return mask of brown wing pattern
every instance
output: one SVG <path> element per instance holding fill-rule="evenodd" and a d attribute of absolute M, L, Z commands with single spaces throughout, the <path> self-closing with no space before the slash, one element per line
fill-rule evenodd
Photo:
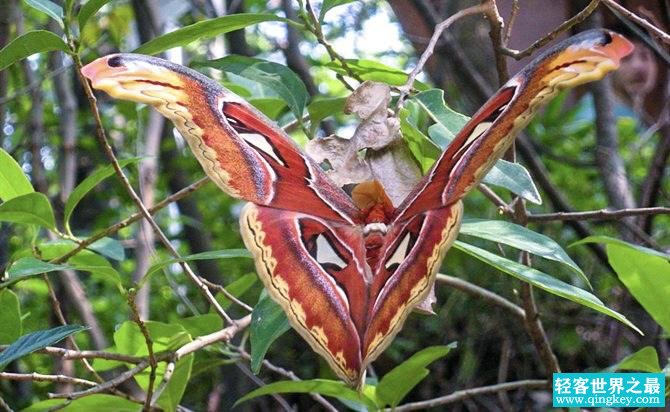
<path fill-rule="evenodd" d="M 119 54 L 103 57 L 87 65 L 81 72 L 91 80 L 93 87 L 104 91 L 116 98 L 135 101 L 151 105 L 173 122 L 188 143 L 207 174 L 222 190 L 232 196 L 258 204 L 289 210 L 308 212 L 323 218 L 353 223 L 359 213 L 346 194 L 328 179 L 318 165 L 303 154 L 286 134 L 263 115 L 239 97 L 196 71 L 153 57 L 131 54 Z"/>
<path fill-rule="evenodd" d="M 384 350 L 399 331 L 409 313 L 429 292 L 444 255 L 458 234 L 462 213 L 461 199 L 482 179 L 541 105 L 561 90 L 598 79 L 618 67 L 620 59 L 629 53 L 633 46 L 618 34 L 601 30 L 582 33 L 550 48 L 504 86 L 473 116 L 424 178 L 397 209 L 387 213 L 390 203 L 366 205 L 374 216 L 364 216 L 343 191 L 332 183 L 315 163 L 306 157 L 279 128 L 240 98 L 195 71 L 156 58 L 129 54 L 111 55 L 94 61 L 82 70 L 93 86 L 115 97 L 150 104 L 175 123 L 209 177 L 228 194 L 249 201 L 239 221 L 246 246 L 253 253 L 258 274 L 274 300 L 282 306 L 295 330 L 327 361 L 334 371 L 350 385 L 360 387 L 368 364 Z"/>

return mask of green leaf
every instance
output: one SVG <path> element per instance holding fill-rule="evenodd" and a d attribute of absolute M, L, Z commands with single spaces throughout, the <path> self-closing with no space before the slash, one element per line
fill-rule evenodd
<path fill-rule="evenodd" d="M 67 231 L 70 232 L 70 225 L 69 221 L 74 210 L 84 196 L 105 179 L 113 175 L 115 171 L 112 165 L 108 165 L 97 169 L 82 181 L 72 192 L 65 203 L 64 210 L 64 224 Z M 124 159 L 119 162 L 120 167 L 124 167 L 130 164 L 138 162 L 143 158 L 139 157 Z"/>
<path fill-rule="evenodd" d="M 199 22 L 182 28 L 155 38 L 136 49 L 134 53 L 148 54 L 153 55 L 172 48 L 185 45 L 197 40 L 201 40 L 211 38 L 226 33 L 244 28 L 248 26 L 267 21 L 279 21 L 288 22 L 287 19 L 271 14 L 240 13 L 211 19 Z"/>
<path fill-rule="evenodd" d="M 357 0 L 324 0 L 322 4 L 319 16 L 319 23 L 323 23 L 324 18 L 326 13 L 333 8 L 338 7 L 336 6 L 344 5 L 353 2 Z"/>
<path fill-rule="evenodd" d="M 444 102 L 444 91 L 440 89 L 431 89 L 419 93 L 413 97 L 417 102 L 428 114 L 435 122 L 443 126 L 450 137 L 449 141 L 453 140 L 456 135 L 470 119 L 470 118 L 449 108 Z"/>
<path fill-rule="evenodd" d="M 409 392 L 422 380 L 429 374 L 428 365 L 438 359 L 445 357 L 456 346 L 455 342 L 445 346 L 435 346 L 426 348 L 418 352 L 383 376 L 376 388 L 376 396 L 387 405 L 395 408 Z"/>
<path fill-rule="evenodd" d="M 605 236 L 597 236 L 593 235 L 573 243 L 569 246 L 571 247 L 587 243 L 600 243 L 617 245 L 629 247 L 639 251 L 646 254 L 659 257 L 670 261 L 670 255 L 656 250 L 641 246 L 628 243 L 622 240 Z"/>
<path fill-rule="evenodd" d="M 38 402 L 21 411 L 24 412 L 41 412 L 55 410 L 66 412 L 82 412 L 86 411 L 107 412 L 138 412 L 142 410 L 142 405 L 131 401 L 121 397 L 105 394 L 94 394 L 71 401 L 63 399 L 51 399 Z"/>
<path fill-rule="evenodd" d="M 1 204 L 0 205 L 0 221 L 27 224 L 34 224 L 51 229 L 55 229 L 55 219 L 54 214 L 48 199 L 44 194 L 37 192 L 33 192 L 13 198 Z"/>
<path fill-rule="evenodd" d="M 0 335 L 0 345 L 6 345 L 18 339 L 22 334 L 22 320 L 20 310 L 20 305 L 19 300 L 15 293 L 10 290 L 6 289 L 4 290 L 0 290 L 0 312 Z"/>
<path fill-rule="evenodd" d="M 145 325 L 153 341 L 153 348 L 155 353 L 168 350 L 175 350 L 187 343 L 191 341 L 188 332 L 181 325 L 164 323 L 153 321 L 145 321 Z M 148 350 L 144 336 L 136 323 L 132 321 L 125 321 L 118 327 L 113 336 L 116 351 L 119 353 L 134 356 L 148 356 Z"/>
<path fill-rule="evenodd" d="M 345 62 L 350 70 L 364 80 L 369 80 L 381 82 L 394 86 L 403 86 L 407 80 L 408 75 L 404 72 L 396 68 L 388 66 L 375 60 L 357 59 L 346 59 Z M 324 65 L 339 74 L 348 75 L 347 71 L 339 61 L 333 61 Z M 414 87 L 419 90 L 426 90 L 429 88 L 423 83 L 415 80 Z"/>
<path fill-rule="evenodd" d="M 417 160 L 424 175 L 430 169 L 434 162 L 441 154 L 441 150 L 426 136 L 413 124 L 409 120 L 409 112 L 405 107 L 399 111 L 401 133 L 407 145 L 415 159 Z"/>
<path fill-rule="evenodd" d="M 312 101 L 307 108 L 310 118 L 310 135 L 313 136 L 321 121 L 330 116 L 342 112 L 347 98 L 327 98 Z"/>
<path fill-rule="evenodd" d="M 95 14 L 106 4 L 112 0 L 88 0 L 81 8 L 77 17 L 80 31 L 83 31 L 91 16 Z"/>
<path fill-rule="evenodd" d="M 659 358 L 655 348 L 650 346 L 647 346 L 625 358 L 616 365 L 614 365 L 611 369 L 616 371 L 621 370 L 629 370 L 652 373 L 660 373 L 662 370 L 659 364 Z"/>
<path fill-rule="evenodd" d="M 202 260 L 228 259 L 241 258 L 252 258 L 251 254 L 245 249 L 224 249 L 226 250 L 209 251 L 182 257 L 178 259 L 177 258 L 169 259 L 153 264 L 149 269 L 144 277 L 148 277 L 157 271 L 175 263 Z"/>
<path fill-rule="evenodd" d="M 166 388 L 158 400 L 158 405 L 163 408 L 163 410 L 170 412 L 176 411 L 179 404 L 185 392 L 185 390 L 191 376 L 192 366 L 193 366 L 194 354 L 191 354 L 181 359 L 176 363 L 174 372 L 173 373 Z"/>
<path fill-rule="evenodd" d="M 177 319 L 176 322 L 184 328 L 189 333 L 192 338 L 213 333 L 222 329 L 223 327 L 223 320 L 218 314 L 212 313 L 200 315 Z"/>
<path fill-rule="evenodd" d="M 317 393 L 323 395 L 352 401 L 366 405 L 371 410 L 377 410 L 378 408 L 374 400 L 369 397 L 350 388 L 344 382 L 322 379 L 316 379 L 312 380 L 292 381 L 281 381 L 272 383 L 259 388 L 248 393 L 236 402 L 235 406 L 241 403 L 254 398 L 265 395 L 281 393 Z"/>
<path fill-rule="evenodd" d="M 272 120 L 276 120 L 283 113 L 287 106 L 286 102 L 283 99 L 271 97 L 265 97 L 261 98 L 250 98 L 246 100 L 265 115 Z"/>
<path fill-rule="evenodd" d="M 256 374 L 260 371 L 261 365 L 267 351 L 272 343 L 279 337 L 289 330 L 290 326 L 287 318 L 282 308 L 269 297 L 267 293 L 263 293 L 260 298 L 252 313 L 252 318 L 250 326 L 251 366 L 252 371 Z"/>
<path fill-rule="evenodd" d="M 643 252 L 631 245 L 610 243 L 606 248 L 608 259 L 619 278 L 634 297 L 659 325 L 663 327 L 666 331 L 670 331 L 670 310 L 668 310 L 668 302 L 670 302 L 670 261 L 661 257 Z"/>
<path fill-rule="evenodd" d="M 125 259 L 125 251 L 123 245 L 118 241 L 114 239 L 107 237 L 103 237 L 89 246 L 88 249 L 96 251 L 102 255 L 114 260 L 121 261 Z"/>
<path fill-rule="evenodd" d="M 34 30 L 26 33 L 16 38 L 0 51 L 0 71 L 5 69 L 16 62 L 37 53 L 58 50 L 68 52 L 68 48 L 65 42 L 58 36 L 48 31 L 42 30 Z"/>
<path fill-rule="evenodd" d="M 301 119 L 309 96 L 305 86 L 298 76 L 286 66 L 260 59 L 243 56 L 231 55 L 223 58 L 209 61 L 197 64 L 197 66 L 206 66 L 234 74 L 256 82 L 273 90 L 285 101 L 297 119 Z"/>
<path fill-rule="evenodd" d="M 502 187 L 533 203 L 540 205 L 542 201 L 540 194 L 531 177 L 527 169 L 520 164 L 507 161 L 503 159 L 499 159 L 492 168 L 485 176 L 482 181 L 488 184 Z"/>
<path fill-rule="evenodd" d="M 21 258 L 12 263 L 12 264 L 7 271 L 8 279 L 0 285 L 1 289 L 23 280 L 45 273 L 73 268 L 70 265 L 54 264 L 37 259 L 31 256 Z"/>
<path fill-rule="evenodd" d="M 25 3 L 29 6 L 41 12 L 46 14 L 57 22 L 58 22 L 61 27 L 64 27 L 63 22 L 63 11 L 62 7 L 48 0 L 25 0 Z"/>
<path fill-rule="evenodd" d="M 258 276 L 254 273 L 247 273 L 234 281 L 228 284 L 225 288 L 226 291 L 234 296 L 234 297 L 239 298 L 255 284 L 258 278 Z M 224 310 L 228 308 L 233 303 L 225 294 L 221 293 L 217 293 L 216 299 Z M 214 308 L 210 308 L 211 311 L 214 311 Z"/>
<path fill-rule="evenodd" d="M 460 231 L 461 234 L 473 236 L 508 245 L 563 264 L 570 268 L 583 279 L 586 284 L 590 286 L 589 280 L 584 273 L 574 261 L 570 258 L 560 245 L 550 238 L 519 225 L 507 221 L 497 220 L 469 219 L 464 219 Z"/>
<path fill-rule="evenodd" d="M 0 148 L 0 200 L 7 201 L 16 197 L 34 192 L 34 190 L 30 182 L 19 165 L 7 152 Z"/>
<path fill-rule="evenodd" d="M 499 256 L 478 247 L 458 241 L 455 241 L 454 247 L 490 265 L 503 272 L 548 292 L 567 299 L 579 304 L 590 308 L 607 315 L 625 324 L 641 334 L 643 333 L 624 316 L 613 310 L 608 308 L 596 297 L 592 294 L 586 291 L 561 281 L 533 268 L 520 264 L 516 262 Z"/>
<path fill-rule="evenodd" d="M 0 353 L 0 370 L 3 370 L 7 364 L 28 354 L 60 341 L 66 337 L 83 330 L 87 329 L 86 327 L 77 325 L 65 325 L 50 329 L 39 331 L 24 335 L 21 337 Z"/>
<path fill-rule="evenodd" d="M 180 325 L 151 321 L 146 321 L 145 325 L 153 342 L 153 349 L 155 353 L 166 351 L 173 351 L 192 341 L 191 337 L 184 327 Z M 172 377 L 157 404 L 167 411 L 174 411 L 182 397 L 190 376 L 193 360 L 193 355 L 188 355 L 177 362 Z M 137 356 L 148 356 L 148 350 L 145 338 L 137 325 L 131 321 L 125 321 L 114 334 L 115 349 L 119 353 Z M 149 383 L 149 370 L 146 370 L 136 376 L 136 380 L 141 387 L 146 390 Z M 160 362 L 157 369 L 157 376 L 159 380 L 165 373 L 165 362 Z"/>
<path fill-rule="evenodd" d="M 120 288 L 122 287 L 122 281 L 120 275 L 112 266 L 107 259 L 89 250 L 82 250 L 75 255 L 69 258 L 66 265 L 60 265 L 58 270 L 72 269 L 89 272 L 97 279 L 101 281 Z M 48 242 L 38 245 L 39 252 L 42 259 L 41 263 L 47 265 L 53 265 L 45 261 L 58 258 L 68 253 L 77 246 L 74 242 L 67 240 L 59 240 Z M 34 276 L 40 273 L 35 273 L 39 268 L 17 279 L 16 281 L 24 280 L 30 276 Z M 32 250 L 27 249 L 18 257 L 25 258 L 31 257 Z M 14 283 L 11 276 L 7 283 Z"/>

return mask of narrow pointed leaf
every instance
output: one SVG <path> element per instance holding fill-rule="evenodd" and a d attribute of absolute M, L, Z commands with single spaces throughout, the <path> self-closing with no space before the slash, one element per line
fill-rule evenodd
<path fill-rule="evenodd" d="M 271 14 L 240 13 L 207 20 L 190 25 L 155 38 L 136 49 L 134 53 L 148 54 L 153 55 L 172 48 L 185 45 L 198 40 L 208 39 L 222 34 L 241 29 L 245 27 L 267 21 L 287 21 L 287 19 Z"/>
<path fill-rule="evenodd" d="M 58 342 L 68 336 L 80 331 L 87 329 L 86 327 L 77 325 L 65 325 L 50 329 L 39 331 L 24 335 L 0 353 L 0 370 L 4 369 L 7 364 L 24 356 L 35 351 Z"/>
<path fill-rule="evenodd" d="M 659 357 L 655 347 L 647 346 L 621 360 L 618 364 L 610 368 L 615 371 L 626 370 L 630 370 L 651 373 L 658 373 L 662 372 L 659 362 Z"/>
<path fill-rule="evenodd" d="M 296 119 L 302 119 L 303 113 L 309 97 L 306 87 L 298 76 L 286 66 L 276 63 L 250 57 L 230 55 L 220 59 L 208 61 L 197 65 L 202 66 L 212 67 L 222 71 L 229 72 L 261 84 L 271 89 L 288 104 Z"/>
<path fill-rule="evenodd" d="M 46 14 L 57 22 L 58 22 L 61 27 L 63 27 L 63 11 L 62 7 L 55 3 L 49 0 L 25 0 L 25 3 L 29 6 L 41 12 Z"/>
<path fill-rule="evenodd" d="M 65 203 L 64 210 L 64 220 L 66 229 L 69 231 L 69 221 L 74 210 L 79 203 L 84 197 L 88 193 L 101 182 L 115 173 L 115 171 L 112 165 L 107 165 L 96 170 L 83 180 L 72 192 Z M 119 162 L 120 167 L 124 167 L 130 164 L 139 162 L 142 158 L 138 157 L 134 158 L 124 159 Z"/>
<path fill-rule="evenodd" d="M 561 281 L 533 268 L 518 263 L 494 254 L 485 250 L 469 244 L 458 241 L 455 241 L 454 247 L 490 265 L 503 272 L 548 292 L 567 299 L 607 315 L 625 324 L 641 334 L 643 333 L 632 323 L 627 318 L 615 311 L 606 307 L 596 296 L 584 290 Z"/>
<path fill-rule="evenodd" d="M 94 15 L 106 4 L 112 0 L 88 0 L 81 8 L 77 17 L 80 31 L 82 31 L 88 22 L 90 18 Z"/>
<path fill-rule="evenodd" d="M 583 279 L 586 284 L 590 286 L 588 279 L 584 273 L 579 267 L 567 254 L 560 245 L 550 238 L 546 236 L 519 225 L 507 221 L 497 220 L 469 219 L 464 219 L 461 228 L 460 233 L 508 245 L 563 264 L 570 268 Z"/>
<path fill-rule="evenodd" d="M 667 307 L 670 300 L 670 261 L 658 256 L 644 253 L 628 245 L 608 244 L 606 248 L 608 260 L 622 282 L 634 297 L 659 325 L 663 327 L 666 331 L 670 331 L 670 312 Z"/>
<path fill-rule="evenodd" d="M 336 6 L 344 5 L 355 1 L 357 0 L 324 0 L 321 6 L 321 9 L 319 15 L 319 22 L 322 24 L 326 13 L 333 8 L 338 7 Z"/>
<path fill-rule="evenodd" d="M 0 70 L 3 70 L 16 62 L 34 54 L 56 50 L 67 52 L 68 48 L 65 42 L 58 36 L 48 31 L 42 30 L 34 30 L 26 33 L 16 38 L 0 51 Z"/>
<path fill-rule="evenodd" d="M 445 346 L 435 346 L 426 348 L 418 352 L 383 376 L 376 388 L 377 397 L 387 405 L 393 407 L 397 406 L 408 393 L 422 380 L 430 373 L 426 368 L 429 364 L 447 355 L 451 350 L 457 346 L 455 342 Z"/>
<path fill-rule="evenodd" d="M 281 381 L 272 383 L 259 388 L 248 393 L 237 401 L 234 405 L 237 405 L 248 400 L 261 396 L 280 393 L 315 393 L 336 398 L 349 400 L 366 405 L 371 410 L 377 410 L 377 406 L 374 400 L 350 388 L 340 381 L 327 380 L 323 379 L 316 379 L 312 380 L 292 381 Z"/>
<path fill-rule="evenodd" d="M 251 254 L 245 249 L 226 249 L 228 250 L 209 251 L 191 255 L 181 257 L 180 259 L 169 259 L 158 262 L 152 265 L 147 272 L 145 279 L 157 271 L 175 263 L 202 260 L 224 259 L 245 258 L 251 258 Z"/>
<path fill-rule="evenodd" d="M 257 374 L 260 370 L 261 365 L 267 351 L 272 343 L 279 337 L 289 330 L 290 326 L 287 318 L 281 307 L 276 303 L 264 292 L 260 298 L 252 313 L 252 318 L 250 326 L 250 344 L 251 368 L 253 372 Z"/>

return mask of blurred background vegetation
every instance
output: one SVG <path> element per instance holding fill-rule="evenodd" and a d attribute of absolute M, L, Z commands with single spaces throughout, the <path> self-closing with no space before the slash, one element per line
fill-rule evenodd
<path fill-rule="evenodd" d="M 0 345 L 11 344 L 23 335 L 60 326 L 52 301 L 57 300 L 68 323 L 88 326 L 88 330 L 73 335 L 80 349 L 121 351 L 123 338 L 143 346 L 143 336 L 125 331 L 135 326 L 127 291 L 155 264 L 172 258 L 146 223 L 130 223 L 97 244 L 96 252 L 64 267 L 40 267 L 27 256 L 46 262 L 76 247 L 76 243 L 133 215 L 138 209 L 113 173 L 95 135 L 95 122 L 75 69 L 74 54 L 85 63 L 105 54 L 130 51 L 173 30 L 239 13 L 266 13 L 299 22 L 269 21 L 234 31 L 220 30 L 158 50 L 163 58 L 198 68 L 253 103 L 301 142 L 332 134 L 351 136 L 358 120 L 342 112 L 347 84 L 358 85 L 319 41 L 319 35 L 363 78 L 402 85 L 438 23 L 474 1 L 323 1 L 312 5 L 321 16 L 318 36 L 304 24 L 305 4 L 288 0 L 154 0 L 66 2 L 0 0 L 0 48 L 34 30 L 47 30 L 61 37 L 64 27 L 71 32 L 68 47 L 55 46 L 40 35 L 14 51 L 26 59 L 0 54 L 0 147 L 15 160 L 36 191 L 47 197 L 60 230 L 48 230 L 10 217 L 8 186 L 0 190 L 0 267 L 6 272 L 0 287 Z M 519 162 L 530 171 L 544 203 L 527 205 L 530 214 L 668 206 L 670 190 L 667 162 L 670 152 L 668 45 L 624 17 L 600 6 L 591 19 L 570 31 L 601 25 L 624 33 L 636 43 L 636 53 L 603 83 L 560 96 L 535 118 L 517 144 Z M 670 355 L 668 330 L 670 217 L 667 213 L 606 220 L 531 221 L 527 227 L 562 246 L 594 286 L 590 292 L 644 331 L 644 336 L 616 320 L 572 301 L 537 290 L 533 295 L 549 342 L 563 372 L 598 371 L 618 364 L 628 356 L 639 354 L 637 370 L 660 371 Z M 462 389 L 524 379 L 546 379 L 549 372 L 521 320 L 487 301 L 437 282 L 435 316 L 412 315 L 391 346 L 374 363 L 371 377 L 383 375 L 424 347 L 458 342 L 457 348 L 431 365 L 429 374 L 402 402 L 431 399 Z M 251 260 L 243 256 L 237 219 L 242 204 L 208 183 L 153 215 L 182 256 L 211 251 L 230 258 L 194 260 L 193 269 L 207 281 L 223 286 L 248 305 L 256 306 L 262 291 Z M 172 126 L 148 108 L 98 95 L 103 125 L 131 183 L 148 207 L 205 176 Z M 486 18 L 477 15 L 460 20 L 443 36 L 419 79 L 424 87 L 442 89 L 447 106 L 470 116 L 500 85 Z M 265 364 L 256 375 L 248 364 L 248 331 L 241 332 L 230 342 L 213 345 L 195 353 L 173 400 L 158 404 L 162 409 L 227 410 L 244 394 L 266 383 L 288 378 Z M 224 326 L 177 264 L 172 262 L 156 271 L 137 295 L 136 306 L 142 318 L 168 325 L 156 335 L 173 341 L 156 343 L 170 349 Z M 538 1 L 521 3 L 508 46 L 522 49 L 585 7 L 588 2 Z M 451 249 L 440 272 L 470 282 L 522 305 L 521 282 L 458 249 Z M 266 359 L 303 379 L 335 378 L 325 363 L 291 330 L 269 346 Z M 44 382 L 0 376 L 0 396 L 5 408 L 43 410 L 63 401 L 37 404 L 51 393 L 65 393 L 83 389 L 71 382 Z M 471 398 L 449 406 L 461 410 L 545 410 L 551 401 L 549 391 L 523 390 Z M 249 69 L 258 61 L 241 59 L 211 62 L 228 54 L 251 57 L 287 66 L 301 86 L 285 82 L 290 97 L 306 92 L 310 127 L 301 127 L 281 88 Z M 66 375 L 95 380 L 82 363 L 43 353 L 15 359 L 4 366 L 4 373 Z M 319 409 L 325 407 L 306 395 L 257 398 L 238 407 L 242 410 Z M 667 32 L 670 22 L 667 1 L 619 1 Z M 478 191 L 465 199 L 466 218 L 511 220 Z M 560 280 L 589 290 L 575 271 L 552 260 L 533 258 L 531 266 Z M 406 122 L 424 138 L 435 121 L 417 101 L 410 99 Z M 498 244 L 465 234 L 459 239 L 516 262 L 519 252 L 501 240 Z M 107 165 L 106 179 L 95 179 L 74 209 L 68 206 L 73 189 Z M 118 391 L 141 399 L 148 374 L 119 386 Z M 107 381 L 124 370 L 116 363 L 95 360 L 92 367 Z M 577 240 L 596 235 L 626 241 L 626 245 L 598 242 L 568 247 Z M 217 297 L 233 318 L 242 318 L 248 311 L 217 293 Z M 498 1 L 502 16 L 509 23 L 514 1 Z M 507 58 L 512 75 L 526 63 Z M 514 199 L 508 190 L 493 187 L 507 203 Z M 9 160 L 0 157 L 0 175 L 11 168 Z M 146 347 L 132 349 L 128 354 L 146 355 Z M 357 406 L 331 401 L 339 410 Z M 92 14 L 82 24 L 82 10 Z M 40 275 L 48 271 L 50 287 Z M 77 411 L 93 406 L 80 402 Z"/>

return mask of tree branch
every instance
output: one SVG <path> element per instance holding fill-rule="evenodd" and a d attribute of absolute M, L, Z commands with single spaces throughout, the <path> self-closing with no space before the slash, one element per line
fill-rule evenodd
<path fill-rule="evenodd" d="M 533 43 L 527 48 L 521 51 L 507 48 L 501 45 L 498 48 L 499 52 L 518 60 L 531 55 L 536 50 L 542 47 L 554 39 L 562 33 L 567 31 L 576 25 L 582 22 L 592 14 L 596 9 L 600 2 L 600 0 L 591 0 L 589 4 L 580 12 L 564 22 L 551 32 L 547 34 Z"/>
<path fill-rule="evenodd" d="M 456 391 L 449 395 L 419 402 L 409 403 L 390 409 L 385 409 L 384 412 L 400 412 L 418 410 L 422 410 L 463 401 L 477 396 L 515 390 L 524 389 L 526 390 L 547 389 L 547 386 L 550 382 L 546 380 L 524 380 L 520 381 L 510 382 L 493 385 Z"/>
<path fill-rule="evenodd" d="M 427 61 L 432 55 L 434 52 L 435 47 L 443 32 L 455 22 L 461 18 L 470 15 L 484 12 L 491 7 L 487 4 L 482 4 L 470 7 L 459 11 L 435 26 L 433 33 L 427 46 L 413 70 L 411 71 L 405 84 L 399 88 L 400 90 L 400 94 L 398 98 L 397 109 L 401 108 L 405 98 L 411 90 L 416 77 L 423 69 Z"/>
<path fill-rule="evenodd" d="M 96 382 L 60 374 L 58 375 L 49 375 L 37 373 L 28 373 L 26 374 L 18 373 L 0 372 L 0 380 L 32 381 L 37 381 L 59 383 L 64 383 L 78 385 L 85 385 L 91 387 L 98 385 Z"/>
<path fill-rule="evenodd" d="M 57 264 L 66 262 L 70 258 L 97 241 L 118 231 L 143 218 L 142 212 L 137 212 L 127 218 L 107 228 L 100 231 L 94 235 L 79 242 L 77 247 L 71 251 L 49 262 Z M 199 180 L 169 196 L 149 209 L 149 213 L 154 214 L 174 202 L 187 196 L 202 187 L 210 181 L 208 177 L 204 177 Z"/>
<path fill-rule="evenodd" d="M 526 318 L 524 309 L 513 303 L 505 298 L 485 289 L 461 279 L 443 274 L 438 274 L 436 278 L 437 281 L 445 284 L 475 297 L 480 298 L 489 303 L 502 308 L 514 315 L 522 319 Z"/>
<path fill-rule="evenodd" d="M 649 207 L 647 208 L 636 208 L 613 210 L 605 209 L 593 211 L 573 212 L 562 212 L 542 214 L 529 214 L 527 218 L 529 222 L 567 221 L 596 220 L 617 220 L 623 217 L 638 216 L 648 216 L 670 214 L 670 207 Z"/>
<path fill-rule="evenodd" d="M 643 27 L 649 31 L 660 40 L 664 43 L 670 45 L 670 35 L 669 35 L 646 20 L 638 16 L 624 7 L 612 0 L 601 0 L 608 8 L 621 14 L 628 19 L 638 24 Z"/>

